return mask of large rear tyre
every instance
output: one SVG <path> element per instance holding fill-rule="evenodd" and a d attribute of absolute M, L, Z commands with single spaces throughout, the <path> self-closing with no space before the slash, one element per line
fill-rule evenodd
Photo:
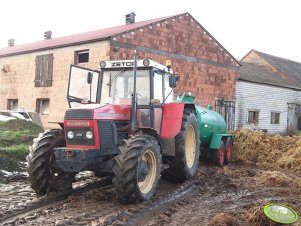
<path fill-rule="evenodd" d="M 154 194 L 160 177 L 161 165 L 161 154 L 160 147 L 157 140 L 153 137 L 149 135 L 142 134 L 133 136 L 123 142 L 119 148 L 120 154 L 114 158 L 113 169 L 114 175 L 113 182 L 117 196 L 122 203 L 137 203 L 151 198 Z"/>
<path fill-rule="evenodd" d="M 66 147 L 65 139 L 63 131 L 60 129 L 53 129 L 40 134 L 38 138 L 34 139 L 33 145 L 30 148 L 30 152 L 27 158 L 28 165 L 27 167 L 27 171 L 29 175 L 28 179 L 33 189 L 36 193 L 40 195 L 44 195 L 49 192 L 62 191 L 70 189 L 75 178 L 75 173 L 66 173 L 61 170 L 57 165 L 55 159 L 54 152 L 54 148 L 59 147 Z"/>
<path fill-rule="evenodd" d="M 220 144 L 220 148 L 218 149 L 214 149 L 213 152 L 213 163 L 218 166 L 223 166 L 225 158 L 224 155 L 225 157 L 225 145 L 223 141 L 221 141 Z"/>
<path fill-rule="evenodd" d="M 185 109 L 183 115 L 181 129 L 180 133 L 176 136 L 175 140 L 176 144 L 175 151 L 175 157 L 165 157 L 165 162 L 170 166 L 163 172 L 162 176 L 166 179 L 173 182 L 182 182 L 193 177 L 196 173 L 197 168 L 199 163 L 199 157 L 200 153 L 199 148 L 199 130 L 197 120 L 194 112 L 189 109 Z"/>

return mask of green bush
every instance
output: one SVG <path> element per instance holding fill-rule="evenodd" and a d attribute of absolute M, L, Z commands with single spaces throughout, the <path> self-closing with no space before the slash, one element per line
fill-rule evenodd
<path fill-rule="evenodd" d="M 33 138 L 37 137 L 39 133 L 43 131 L 42 128 L 30 122 L 29 122 L 22 120 L 9 120 L 11 121 L 4 122 L 0 122 L 0 149 L 5 150 L 11 146 L 16 146 L 24 144 L 28 145 L 32 143 Z"/>
<path fill-rule="evenodd" d="M 43 132 L 42 128 L 30 122 L 23 120 L 12 120 L 5 122 L 0 122 L 0 170 L 13 171 L 24 171 L 24 164 L 20 163 L 26 161 L 26 157 L 29 152 L 29 145 L 31 145 L 34 138 L 38 136 L 39 133 Z"/>

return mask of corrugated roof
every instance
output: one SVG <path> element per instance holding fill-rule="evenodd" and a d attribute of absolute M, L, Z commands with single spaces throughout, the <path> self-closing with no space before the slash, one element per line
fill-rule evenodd
<path fill-rule="evenodd" d="M 301 86 L 301 63 L 286 59 L 274 56 L 264 53 L 254 50 L 256 53 L 273 66 L 281 72 L 289 78 L 287 79 L 289 79 L 298 84 L 298 86 Z"/>
<path fill-rule="evenodd" d="M 261 65 L 250 63 L 241 62 L 241 67 L 239 68 L 240 76 L 239 80 L 241 80 L 258 83 L 288 88 L 294 89 L 301 90 L 301 86 L 300 86 L 289 80 L 287 80 L 283 78 L 276 73 Z"/>
<path fill-rule="evenodd" d="M 93 31 L 77 34 L 70 35 L 62 37 L 48 39 L 30 43 L 18 45 L 11 47 L 4 48 L 0 49 L 0 56 L 12 55 L 17 54 L 31 52 L 35 51 L 40 50 L 55 48 L 77 44 L 85 43 L 93 41 L 108 39 L 112 36 L 140 28 L 172 17 L 174 16 L 170 16 L 166 17 L 149 20 L 138 22 L 131 24 L 127 24 L 119 26 Z"/>

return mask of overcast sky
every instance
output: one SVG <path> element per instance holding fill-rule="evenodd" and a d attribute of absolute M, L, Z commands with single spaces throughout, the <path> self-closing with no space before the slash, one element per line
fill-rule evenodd
<path fill-rule="evenodd" d="M 201 24 L 235 57 L 239 60 L 248 52 L 253 49 L 281 57 L 301 62 L 301 0 L 295 0 L 180 0 L 114 0 L 108 1 L 94 0 L 0 0 L 0 48 L 6 47 L 8 39 L 15 38 L 15 45 L 43 39 L 44 31 L 51 30 L 54 38 L 66 35 L 121 25 L 125 23 L 124 15 L 131 12 L 136 12 L 136 21 L 140 21 L 188 12 Z"/>

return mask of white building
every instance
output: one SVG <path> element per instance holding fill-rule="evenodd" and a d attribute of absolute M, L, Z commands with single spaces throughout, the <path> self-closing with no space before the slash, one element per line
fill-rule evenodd
<path fill-rule="evenodd" d="M 288 60 L 251 50 L 242 60 L 240 70 L 240 77 L 236 84 L 235 124 L 235 128 L 249 127 L 266 131 L 270 134 L 280 133 L 281 134 L 294 133 L 301 129 L 301 63 Z"/>

